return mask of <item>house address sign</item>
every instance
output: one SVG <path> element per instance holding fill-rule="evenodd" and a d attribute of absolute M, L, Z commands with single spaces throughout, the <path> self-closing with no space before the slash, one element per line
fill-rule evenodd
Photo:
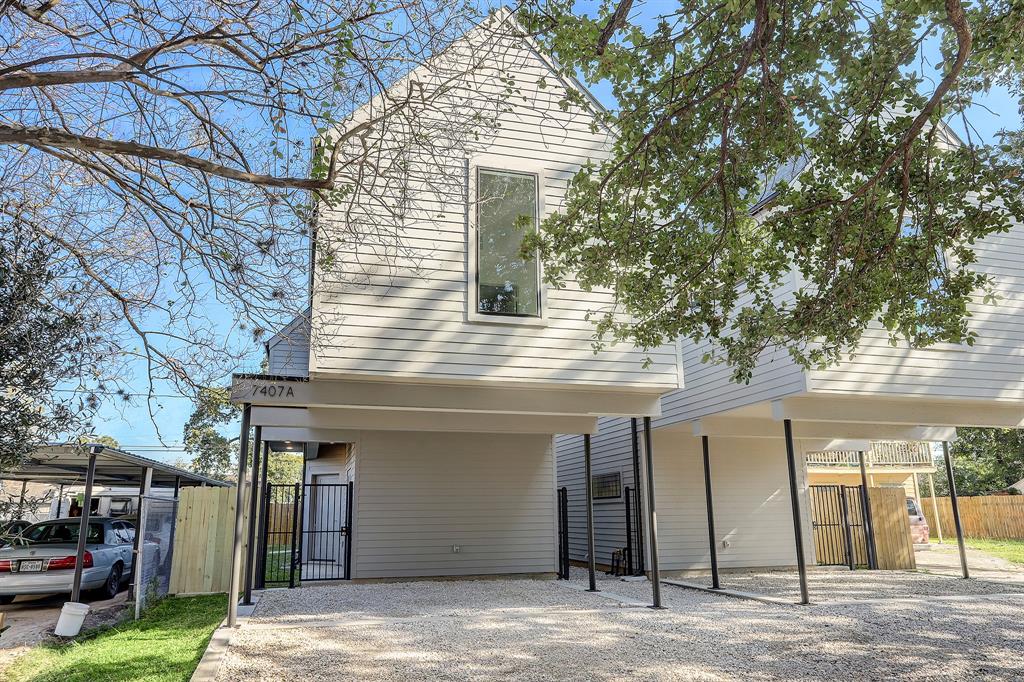
<path fill-rule="evenodd" d="M 295 382 L 255 381 L 247 379 L 236 379 L 232 387 L 231 396 L 232 401 L 243 403 L 251 402 L 258 403 L 262 402 L 297 401 L 303 398 L 303 391 L 296 391 L 298 387 Z"/>
<path fill-rule="evenodd" d="M 294 389 L 292 386 L 276 384 L 263 384 L 261 385 L 253 385 L 252 390 L 251 397 L 265 397 L 269 398 L 290 397 L 295 397 Z"/>

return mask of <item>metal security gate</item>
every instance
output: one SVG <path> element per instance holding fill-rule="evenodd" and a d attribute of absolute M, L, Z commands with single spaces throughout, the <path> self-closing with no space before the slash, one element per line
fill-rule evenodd
<path fill-rule="evenodd" d="M 863 490 L 861 486 L 830 485 L 813 485 L 809 487 L 811 501 L 812 523 L 815 544 L 816 560 L 819 565 L 845 565 L 851 569 L 870 566 L 868 544 L 871 540 L 865 520 Z"/>
<path fill-rule="evenodd" d="M 623 489 L 625 505 L 625 530 L 626 536 L 625 559 L 625 568 L 627 575 L 644 575 L 645 571 L 642 532 L 642 511 L 638 502 L 637 489 L 627 486 Z"/>
<path fill-rule="evenodd" d="M 569 541 L 568 534 L 568 492 L 566 487 L 560 487 L 558 491 L 558 578 L 568 580 L 570 576 Z"/>
<path fill-rule="evenodd" d="M 305 581 L 338 580 L 351 578 L 351 553 L 352 483 L 341 483 L 339 474 L 314 476 L 313 482 L 305 484 L 267 484 L 263 505 L 263 537 L 257 586 L 296 586 Z"/>

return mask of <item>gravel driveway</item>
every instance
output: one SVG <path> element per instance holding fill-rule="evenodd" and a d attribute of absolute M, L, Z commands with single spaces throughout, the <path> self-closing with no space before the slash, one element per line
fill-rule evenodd
<path fill-rule="evenodd" d="M 1020 678 L 1024 643 L 1024 594 L 1010 596 L 936 597 L 914 600 L 848 602 L 797 607 L 738 600 L 665 585 L 663 593 L 668 609 L 656 611 L 636 604 L 650 598 L 650 584 L 601 579 L 602 595 L 584 592 L 583 573 L 575 572 L 571 584 L 537 580 L 441 581 L 312 587 L 265 592 L 252 618 L 236 633 L 219 672 L 221 680 L 282 679 L 425 680 L 620 680 L 735 679 Z"/>

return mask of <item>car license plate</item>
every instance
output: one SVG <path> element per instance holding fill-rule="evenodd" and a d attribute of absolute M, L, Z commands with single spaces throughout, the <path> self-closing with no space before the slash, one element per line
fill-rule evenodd
<path fill-rule="evenodd" d="M 36 572 L 41 571 L 43 562 L 40 560 L 34 560 L 30 561 L 21 561 L 19 564 L 19 572 Z"/>

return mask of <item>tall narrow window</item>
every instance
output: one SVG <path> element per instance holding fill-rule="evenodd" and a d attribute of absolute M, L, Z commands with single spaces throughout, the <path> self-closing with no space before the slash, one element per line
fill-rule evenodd
<path fill-rule="evenodd" d="M 537 258 L 522 259 L 520 251 L 524 237 L 537 229 L 538 217 L 538 178 L 535 174 L 479 169 L 477 177 L 478 198 L 477 211 L 477 261 L 478 313 L 517 316 L 540 316 L 540 292 Z"/>

